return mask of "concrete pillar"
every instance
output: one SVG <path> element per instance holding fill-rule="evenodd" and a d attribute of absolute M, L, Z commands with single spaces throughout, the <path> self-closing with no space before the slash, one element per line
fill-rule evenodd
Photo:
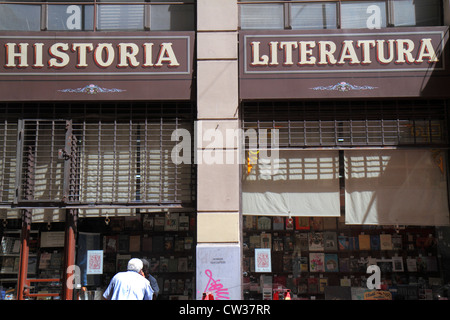
<path fill-rule="evenodd" d="M 211 291 L 216 298 L 242 299 L 241 245 L 240 208 L 240 166 L 238 159 L 240 145 L 238 139 L 230 139 L 230 133 L 237 132 L 239 127 L 238 114 L 239 99 L 238 94 L 238 9 L 236 0 L 197 0 L 197 7 L 197 166 L 197 275 L 197 299 L 201 299 L 202 292 Z"/>

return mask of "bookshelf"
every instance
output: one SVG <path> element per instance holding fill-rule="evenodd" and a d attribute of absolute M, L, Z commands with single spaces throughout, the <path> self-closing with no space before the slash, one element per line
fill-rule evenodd
<path fill-rule="evenodd" d="M 259 216 L 244 216 L 244 299 L 271 299 L 268 288 L 272 288 L 272 292 L 289 289 L 296 299 L 331 299 L 333 294 L 327 287 L 347 292 L 346 299 L 361 299 L 361 292 L 367 289 L 367 278 L 372 274 L 367 272 L 367 266 L 375 264 L 380 267 L 382 285 L 393 292 L 393 297 L 405 299 L 429 299 L 434 287 L 441 284 L 441 270 L 434 227 L 409 227 L 400 229 L 393 226 L 348 226 L 340 218 L 324 217 L 316 217 L 294 218 Z M 256 248 L 268 248 L 270 253 L 271 272 L 256 272 L 255 259 Z"/>
<path fill-rule="evenodd" d="M 163 300 L 176 299 L 194 299 L 195 273 L 195 216 L 190 213 L 153 213 L 149 214 L 140 214 L 135 217 L 111 218 L 109 227 L 103 234 L 104 270 L 102 286 L 106 287 L 111 279 L 117 272 L 125 271 L 128 260 L 134 257 L 147 259 L 150 263 L 151 275 L 156 278 L 160 290 L 158 298 Z"/>

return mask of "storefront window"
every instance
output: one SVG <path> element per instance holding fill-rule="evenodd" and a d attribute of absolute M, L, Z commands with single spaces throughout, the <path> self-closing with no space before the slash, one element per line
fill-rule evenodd
<path fill-rule="evenodd" d="M 242 29 L 284 29 L 284 9 L 283 4 L 263 3 L 259 3 L 257 4 L 243 4 L 240 6 L 241 24 Z"/>
<path fill-rule="evenodd" d="M 336 3 L 325 3 L 321 4 L 317 3 L 300 4 L 296 3 L 291 5 L 291 25 L 293 29 L 337 29 L 337 16 Z"/>
<path fill-rule="evenodd" d="M 156 31 L 164 31 L 169 30 L 173 31 L 190 30 L 194 30 L 195 28 L 194 15 L 195 9 L 194 5 L 153 5 L 151 8 L 151 25 L 150 29 Z"/>
<path fill-rule="evenodd" d="M 394 17 L 393 26 L 433 26 L 440 25 L 440 0 L 393 0 L 393 9 Z"/>
<path fill-rule="evenodd" d="M 93 25 L 94 5 L 48 5 L 48 24 L 47 29 L 52 31 L 77 30 L 93 30 Z"/>
<path fill-rule="evenodd" d="M 41 13 L 41 6 L 39 5 L 6 4 L 0 4 L 0 30 L 11 31 L 40 31 L 41 27 L 40 23 Z"/>
<path fill-rule="evenodd" d="M 442 0 L 421 1 L 405 0 L 353 1 L 332 1 L 328 0 L 318 1 L 280 1 L 267 3 L 263 0 L 240 0 L 240 28 L 245 29 L 292 29 L 303 30 L 347 28 L 364 29 L 376 29 L 389 27 L 410 26 L 442 26 Z"/>
<path fill-rule="evenodd" d="M 78 3 L 71 1 L 65 1 L 66 4 L 54 4 L 54 0 L 46 2 L 35 1 L 37 4 L 9 3 L 0 4 L 0 30 L 13 31 L 91 31 L 95 29 L 101 31 L 141 31 L 145 30 L 166 31 L 186 31 L 195 29 L 195 4 L 193 0 L 178 1 L 170 0 L 162 0 L 157 3 L 150 3 L 153 1 L 122 1 L 118 0 L 108 1 L 92 1 L 92 5 Z M 135 4 L 139 2 L 143 4 Z"/>
<path fill-rule="evenodd" d="M 350 2 L 341 2 L 341 29 L 352 28 L 368 28 L 370 29 L 385 28 L 387 25 L 386 1 L 361 1 L 363 2 L 356 1 Z"/>
<path fill-rule="evenodd" d="M 97 29 L 101 31 L 102 30 L 144 30 L 144 5 L 103 5 L 98 5 L 97 22 Z"/>

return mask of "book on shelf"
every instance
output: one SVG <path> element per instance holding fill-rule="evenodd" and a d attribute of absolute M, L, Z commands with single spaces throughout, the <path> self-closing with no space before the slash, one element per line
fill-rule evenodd
<path fill-rule="evenodd" d="M 124 218 L 124 228 L 127 230 L 139 230 L 142 224 L 141 220 L 141 216 L 139 213 L 138 215 L 132 216 L 128 216 Z"/>
<path fill-rule="evenodd" d="M 179 223 L 178 230 L 181 231 L 189 231 L 190 220 L 190 216 L 186 214 L 180 214 L 179 219 Z"/>
<path fill-rule="evenodd" d="M 168 260 L 168 271 L 171 272 L 178 272 L 178 258 L 171 256 Z"/>
<path fill-rule="evenodd" d="M 169 270 L 169 258 L 162 256 L 161 256 L 159 260 L 159 271 L 162 272 L 168 272 Z"/>
<path fill-rule="evenodd" d="M 359 250 L 371 250 L 371 246 L 370 235 L 368 234 L 360 234 L 359 236 L 358 234 Z"/>
<path fill-rule="evenodd" d="M 0 271 L 3 273 L 12 273 L 14 269 L 15 259 L 15 257 L 10 256 L 7 256 L 3 257 L 2 263 Z"/>
<path fill-rule="evenodd" d="M 252 249 L 259 248 L 261 244 L 261 239 L 260 235 L 251 235 L 249 238 L 249 248 Z"/>
<path fill-rule="evenodd" d="M 324 217 L 323 220 L 323 229 L 326 230 L 336 230 L 337 228 L 337 219 L 334 217 Z"/>
<path fill-rule="evenodd" d="M 124 253 L 128 252 L 129 248 L 129 235 L 124 234 L 120 234 L 118 237 L 118 252 L 123 253 Z"/>
<path fill-rule="evenodd" d="M 371 249 L 377 251 L 381 250 L 380 242 L 380 238 L 378 234 L 372 234 L 374 235 L 370 235 L 370 243 Z"/>
<path fill-rule="evenodd" d="M 290 254 L 287 254 L 283 255 L 283 272 L 292 272 L 293 270 L 293 265 L 292 256 Z"/>
<path fill-rule="evenodd" d="M 194 242 L 193 237 L 189 236 L 188 236 L 184 238 L 184 249 L 187 250 L 192 250 L 193 248 L 193 244 Z"/>
<path fill-rule="evenodd" d="M 139 235 L 130 235 L 129 240 L 129 252 L 140 252 L 141 250 L 141 236 Z"/>
<path fill-rule="evenodd" d="M 179 215 L 178 213 L 171 213 L 166 215 L 165 214 L 164 231 L 178 231 Z"/>
<path fill-rule="evenodd" d="M 174 248 L 174 236 L 172 235 L 165 235 L 164 238 L 164 251 L 172 251 Z"/>
<path fill-rule="evenodd" d="M 321 231 L 324 229 L 323 218 L 321 217 L 311 217 L 310 220 L 310 226 L 312 230 L 317 231 Z"/>
<path fill-rule="evenodd" d="M 296 225 L 295 229 L 298 230 L 310 230 L 310 221 L 309 217 L 296 217 L 295 220 Z"/>
<path fill-rule="evenodd" d="M 116 257 L 116 272 L 126 271 L 127 269 L 128 263 L 131 258 L 131 255 L 129 254 L 117 254 Z"/>
<path fill-rule="evenodd" d="M 319 293 L 324 293 L 325 289 L 328 285 L 328 278 L 321 278 L 323 277 L 319 278 Z"/>
<path fill-rule="evenodd" d="M 298 254 L 301 254 L 301 252 L 309 250 L 308 249 L 308 237 L 307 233 L 298 233 L 296 232 L 293 236 L 294 247 L 294 251 Z"/>
<path fill-rule="evenodd" d="M 152 245 L 152 251 L 155 252 L 163 252 L 164 250 L 164 236 L 162 235 L 155 235 L 153 236 Z"/>
<path fill-rule="evenodd" d="M 283 239 L 284 239 L 284 243 L 283 243 L 285 252 L 286 251 L 290 251 L 294 250 L 294 239 L 292 235 L 288 234 L 286 234 Z"/>
<path fill-rule="evenodd" d="M 45 269 L 49 268 L 50 264 L 51 257 L 51 253 L 49 252 L 43 252 L 40 254 L 39 261 L 39 269 Z"/>
<path fill-rule="evenodd" d="M 298 278 L 297 281 L 297 293 L 301 295 L 302 294 L 307 294 L 308 292 L 308 279 L 306 278 Z"/>
<path fill-rule="evenodd" d="M 308 238 L 309 250 L 312 251 L 323 251 L 324 249 L 324 245 L 323 232 L 309 232 L 308 234 Z"/>
<path fill-rule="evenodd" d="M 187 272 L 188 270 L 188 258 L 186 257 L 179 257 L 178 260 L 178 268 L 177 266 L 178 272 Z"/>
<path fill-rule="evenodd" d="M 417 263 L 416 258 L 408 257 L 407 257 L 406 261 L 406 265 L 408 272 L 417 272 Z"/>
<path fill-rule="evenodd" d="M 284 249 L 283 242 L 284 244 L 283 238 L 277 234 L 274 234 L 272 243 L 272 247 L 274 251 L 283 251 Z"/>
<path fill-rule="evenodd" d="M 380 249 L 383 250 L 391 250 L 393 249 L 392 244 L 392 238 L 391 234 L 380 234 Z"/>
<path fill-rule="evenodd" d="M 309 260 L 310 272 L 324 272 L 325 270 L 325 255 L 324 253 L 312 252 L 310 253 L 309 254 Z"/>
<path fill-rule="evenodd" d="M 402 235 L 398 234 L 393 234 L 392 236 L 391 234 L 392 250 L 402 250 L 403 244 L 403 240 Z"/>
<path fill-rule="evenodd" d="M 284 217 L 275 216 L 274 218 L 273 216 L 273 230 L 277 231 L 284 230 Z"/>
<path fill-rule="evenodd" d="M 324 243 L 324 250 L 327 251 L 336 251 L 338 248 L 337 240 L 337 236 L 336 232 L 332 231 L 326 231 L 323 233 Z"/>
<path fill-rule="evenodd" d="M 272 248 L 272 234 L 270 233 L 261 233 L 260 238 L 261 242 L 260 244 L 260 248 Z"/>
<path fill-rule="evenodd" d="M 256 225 L 257 217 L 252 215 L 244 215 L 244 229 L 251 230 L 256 230 Z"/>
<path fill-rule="evenodd" d="M 150 214 L 144 214 L 142 218 L 142 227 L 144 231 L 152 231 L 153 229 L 153 222 L 154 224 L 153 216 Z"/>
<path fill-rule="evenodd" d="M 348 236 L 349 244 L 349 250 L 359 250 L 359 240 L 358 236 Z"/>
<path fill-rule="evenodd" d="M 104 251 L 107 253 L 116 253 L 118 249 L 118 236 L 116 235 L 108 235 L 104 236 Z"/>
<path fill-rule="evenodd" d="M 308 285 L 307 293 L 310 294 L 318 294 L 319 292 L 319 279 L 315 277 L 311 277 L 307 278 L 307 287 Z"/>
<path fill-rule="evenodd" d="M 349 241 L 348 236 L 342 234 L 338 236 L 338 244 L 339 250 L 340 250 L 344 251 L 349 250 Z"/>
<path fill-rule="evenodd" d="M 350 272 L 350 258 L 346 257 L 341 257 L 339 260 L 339 268 L 340 272 Z"/>
<path fill-rule="evenodd" d="M 185 242 L 183 237 L 175 237 L 174 244 L 174 251 L 177 252 L 181 252 L 185 250 Z"/>
<path fill-rule="evenodd" d="M 153 237 L 146 234 L 142 237 L 142 251 L 145 252 L 152 252 L 152 243 Z"/>
<path fill-rule="evenodd" d="M 325 253 L 324 264 L 325 262 L 325 271 L 328 272 L 338 272 L 339 270 L 339 268 L 338 255 L 333 253 Z"/>
<path fill-rule="evenodd" d="M 154 231 L 164 231 L 165 225 L 165 215 L 157 214 L 154 216 L 154 220 L 153 225 Z"/>
<path fill-rule="evenodd" d="M 257 220 L 257 230 L 264 231 L 270 230 L 271 228 L 271 218 L 269 217 L 263 216 L 259 216 Z"/>

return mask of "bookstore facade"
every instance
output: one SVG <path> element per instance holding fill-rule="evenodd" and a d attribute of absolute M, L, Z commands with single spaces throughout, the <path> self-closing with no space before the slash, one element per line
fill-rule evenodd
<path fill-rule="evenodd" d="M 179 162 L 174 151 L 179 139 L 175 133 L 193 130 L 195 111 L 192 95 L 194 32 L 185 31 L 173 33 L 154 32 L 150 34 L 110 32 L 75 33 L 53 32 L 41 33 L 11 32 L 1 34 L 3 68 L 1 73 L 2 117 L 0 128 L 2 140 L 0 190 L 2 233 L 1 275 L 2 299 L 97 299 L 116 272 L 125 270 L 130 257 L 146 258 L 160 286 L 159 298 L 178 297 L 193 298 L 195 284 L 195 169 L 191 161 Z"/>
<path fill-rule="evenodd" d="M 160 289 L 158 299 L 202 299 L 202 292 L 211 292 L 215 299 L 285 299 L 288 292 L 292 299 L 448 299 L 450 252 L 448 169 L 450 82 L 447 15 L 448 0 L 417 0 L 313 1 L 169 0 L 161 1 L 102 3 L 0 3 L 0 234 L 2 241 L 0 256 L 0 299 L 98 299 L 114 274 L 122 270 L 130 257 L 147 258 Z M 244 135 L 242 141 L 219 141 L 229 128 Z M 379 291 L 367 287 L 378 283 Z"/>
<path fill-rule="evenodd" d="M 421 28 L 420 36 L 416 28 L 394 28 L 378 30 L 290 30 L 244 30 L 240 32 L 240 76 L 241 114 L 244 130 L 267 129 L 276 139 L 267 139 L 256 148 L 249 138 L 246 142 L 247 167 L 243 172 L 242 186 L 244 299 L 284 299 L 288 293 L 291 299 L 343 299 L 348 300 L 373 299 L 436 299 L 445 296 L 449 281 L 448 229 L 449 223 L 448 194 L 448 94 L 444 86 L 449 81 L 447 37 L 447 27 Z M 379 275 L 378 293 L 374 293 L 374 279 Z M 379 267 L 378 275 L 373 274 L 373 266 Z M 273 153 L 263 153 L 265 147 Z"/>

